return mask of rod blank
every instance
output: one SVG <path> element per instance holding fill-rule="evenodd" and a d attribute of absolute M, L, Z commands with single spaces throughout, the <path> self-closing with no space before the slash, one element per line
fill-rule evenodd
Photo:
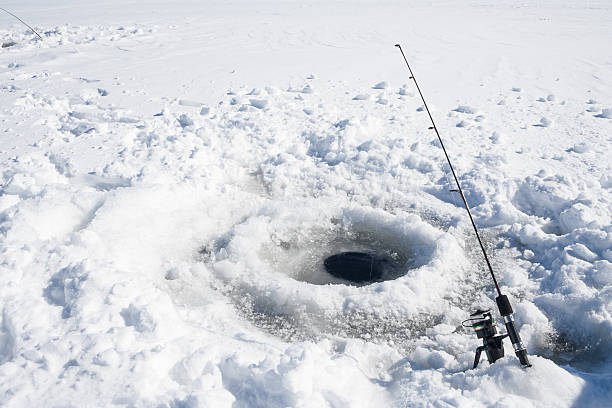
<path fill-rule="evenodd" d="M 468 204 L 449 156 L 435 123 L 427 104 L 412 70 L 402 49 L 400 44 L 395 44 L 399 49 L 410 72 L 410 77 L 414 82 L 427 112 L 432 125 L 429 129 L 435 131 L 448 163 L 457 187 L 457 191 L 460 195 L 470 220 L 477 239 L 481 249 L 489 271 L 491 275 L 499 296 L 503 295 L 502 294 L 486 251 L 482 241 Z"/>

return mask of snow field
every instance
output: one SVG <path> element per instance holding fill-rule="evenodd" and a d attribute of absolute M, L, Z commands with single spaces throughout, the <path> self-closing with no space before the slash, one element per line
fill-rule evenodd
<path fill-rule="evenodd" d="M 533 369 L 521 370 L 507 343 L 505 360 L 468 371 L 478 339 L 459 325 L 475 307 L 493 307 L 492 291 L 458 199 L 450 193 L 443 159 L 420 102 L 404 72 L 370 75 L 380 63 L 347 68 L 345 83 L 324 69 L 297 73 L 295 61 L 254 78 L 234 77 L 211 62 L 181 65 L 181 52 L 193 57 L 195 40 L 174 41 L 169 52 L 167 39 L 189 39 L 195 27 L 156 22 L 137 24 L 52 25 L 41 45 L 19 27 L 2 32 L 2 40 L 17 42 L 1 54 L 3 131 L 0 189 L 0 269 L 5 280 L 0 288 L 0 376 L 2 405 L 177 406 L 352 406 L 604 406 L 609 399 L 610 295 L 611 261 L 609 151 L 609 94 L 589 74 L 609 80 L 610 74 L 600 60 L 574 82 L 551 80 L 549 70 L 524 57 L 520 76 L 509 58 L 464 70 L 468 84 L 480 90 L 441 97 L 430 79 L 444 66 L 416 71 L 431 91 L 435 118 L 447 142 L 505 290 L 511 297 L 522 337 L 532 355 Z M 333 252 L 369 248 L 395 256 L 405 273 L 369 286 L 343 285 L 324 274 L 320 261 Z M 334 63 L 325 41 L 343 44 L 344 27 L 304 35 L 246 26 L 226 41 L 234 45 L 252 35 L 255 52 L 268 52 L 259 42 L 264 35 L 282 51 L 297 43 L 321 66 Z M 594 58 L 587 51 L 560 74 L 572 74 Z M 220 82 L 198 96 L 196 91 L 217 69 Z M 151 80 L 168 61 L 178 74 L 163 73 L 165 84 Z M 423 68 L 443 50 L 440 46 L 416 61 Z M 458 39 L 497 43 L 501 38 L 483 40 L 467 29 Z M 228 30 L 220 24 L 203 33 L 220 39 Z M 373 30 L 360 33 L 362 43 L 371 44 Z M 555 18 L 570 26 L 563 11 L 551 11 Z M 449 8 L 465 16 L 476 9 Z M 287 25 L 304 17 L 289 13 Z M 526 21 L 526 32 L 540 26 Z M 200 81 L 185 85 L 196 72 Z M 268 65 L 270 61 L 255 60 L 253 66 Z M 581 10 L 594 23 L 600 20 Z"/>

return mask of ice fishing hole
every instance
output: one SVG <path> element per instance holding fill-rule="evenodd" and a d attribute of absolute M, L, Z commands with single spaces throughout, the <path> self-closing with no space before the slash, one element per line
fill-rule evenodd
<path fill-rule="evenodd" d="M 327 272 L 335 277 L 356 283 L 366 283 L 379 281 L 382 276 L 385 264 L 389 263 L 389 259 L 372 254 L 361 252 L 343 252 L 341 253 L 332 255 L 324 260 L 324 266 Z"/>
<path fill-rule="evenodd" d="M 387 228 L 365 222 L 354 222 L 346 223 L 339 220 L 331 223 L 333 227 L 324 229 L 316 226 L 302 230 L 289 229 L 282 232 L 278 231 L 272 236 L 270 241 L 262 246 L 259 253 L 262 260 L 273 269 L 295 280 L 317 285 L 337 284 L 355 286 L 362 286 L 374 283 L 396 279 L 404 275 L 411 269 L 417 268 L 429 261 L 429 257 L 424 255 L 430 248 L 414 246 L 410 239 L 392 228 Z"/>
<path fill-rule="evenodd" d="M 274 203 L 241 220 L 224 233 L 201 247 L 198 255 L 212 273 L 214 287 L 221 291 L 244 318 L 271 333 L 286 339 L 315 339 L 320 336 L 337 335 L 344 337 L 368 336 L 402 342 L 419 335 L 428 325 L 422 326 L 423 316 L 437 316 L 448 290 L 447 265 L 461 265 L 463 251 L 450 234 L 428 223 L 416 214 L 406 213 L 392 214 L 381 209 L 356 206 L 345 208 L 332 206 L 314 199 L 304 202 Z M 370 262 L 367 276 L 359 276 L 359 266 Z M 357 262 L 357 268 L 347 268 L 347 253 Z M 350 275 L 344 274 L 343 269 L 352 269 Z M 379 325 L 383 319 L 386 323 L 384 327 Z"/>
<path fill-rule="evenodd" d="M 363 286 L 398 279 L 431 262 L 438 247 L 437 241 L 439 233 L 416 215 L 394 216 L 381 210 L 345 210 L 340 214 L 325 217 L 320 211 L 285 212 L 250 217 L 234 227 L 231 231 L 206 245 L 200 252 L 204 261 L 209 262 L 223 279 L 235 279 L 249 285 L 270 286 L 272 281 L 284 285 L 290 284 L 286 279 L 316 285 L 326 285 Z"/>

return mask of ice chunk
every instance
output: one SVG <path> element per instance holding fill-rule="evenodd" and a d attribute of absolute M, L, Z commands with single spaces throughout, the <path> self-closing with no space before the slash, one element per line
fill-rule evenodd
<path fill-rule="evenodd" d="M 187 115 L 185 114 L 181 114 L 177 119 L 178 123 L 179 121 L 180 126 L 184 128 L 188 126 L 192 126 L 194 123 L 192 119 Z"/>
<path fill-rule="evenodd" d="M 264 109 L 268 104 L 268 100 L 262 99 L 250 99 L 250 105 L 259 109 Z"/>

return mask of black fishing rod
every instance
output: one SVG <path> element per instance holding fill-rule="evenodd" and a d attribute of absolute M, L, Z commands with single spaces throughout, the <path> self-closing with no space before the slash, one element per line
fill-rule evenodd
<path fill-rule="evenodd" d="M 459 193 L 469 217 L 472 226 L 497 292 L 496 302 L 500 313 L 504 320 L 507 331 L 507 335 L 496 335 L 495 322 L 488 311 L 479 310 L 472 314 L 471 318 L 467 320 L 476 332 L 478 337 L 483 339 L 483 346 L 478 347 L 474 363 L 474 369 L 478 364 L 481 352 L 485 350 L 490 364 L 504 355 L 502 339 L 506 337 L 510 338 L 516 355 L 523 366 L 530 367 L 526 348 L 523 344 L 514 322 L 513 310 L 507 296 L 502 294 L 485 248 L 468 204 L 449 156 L 421 90 L 400 44 L 396 44 L 401 53 L 410 73 L 410 77 L 414 82 L 427 112 L 432 125 L 429 129 L 434 130 L 436 134 L 449 166 L 457 188 L 450 191 Z"/>

